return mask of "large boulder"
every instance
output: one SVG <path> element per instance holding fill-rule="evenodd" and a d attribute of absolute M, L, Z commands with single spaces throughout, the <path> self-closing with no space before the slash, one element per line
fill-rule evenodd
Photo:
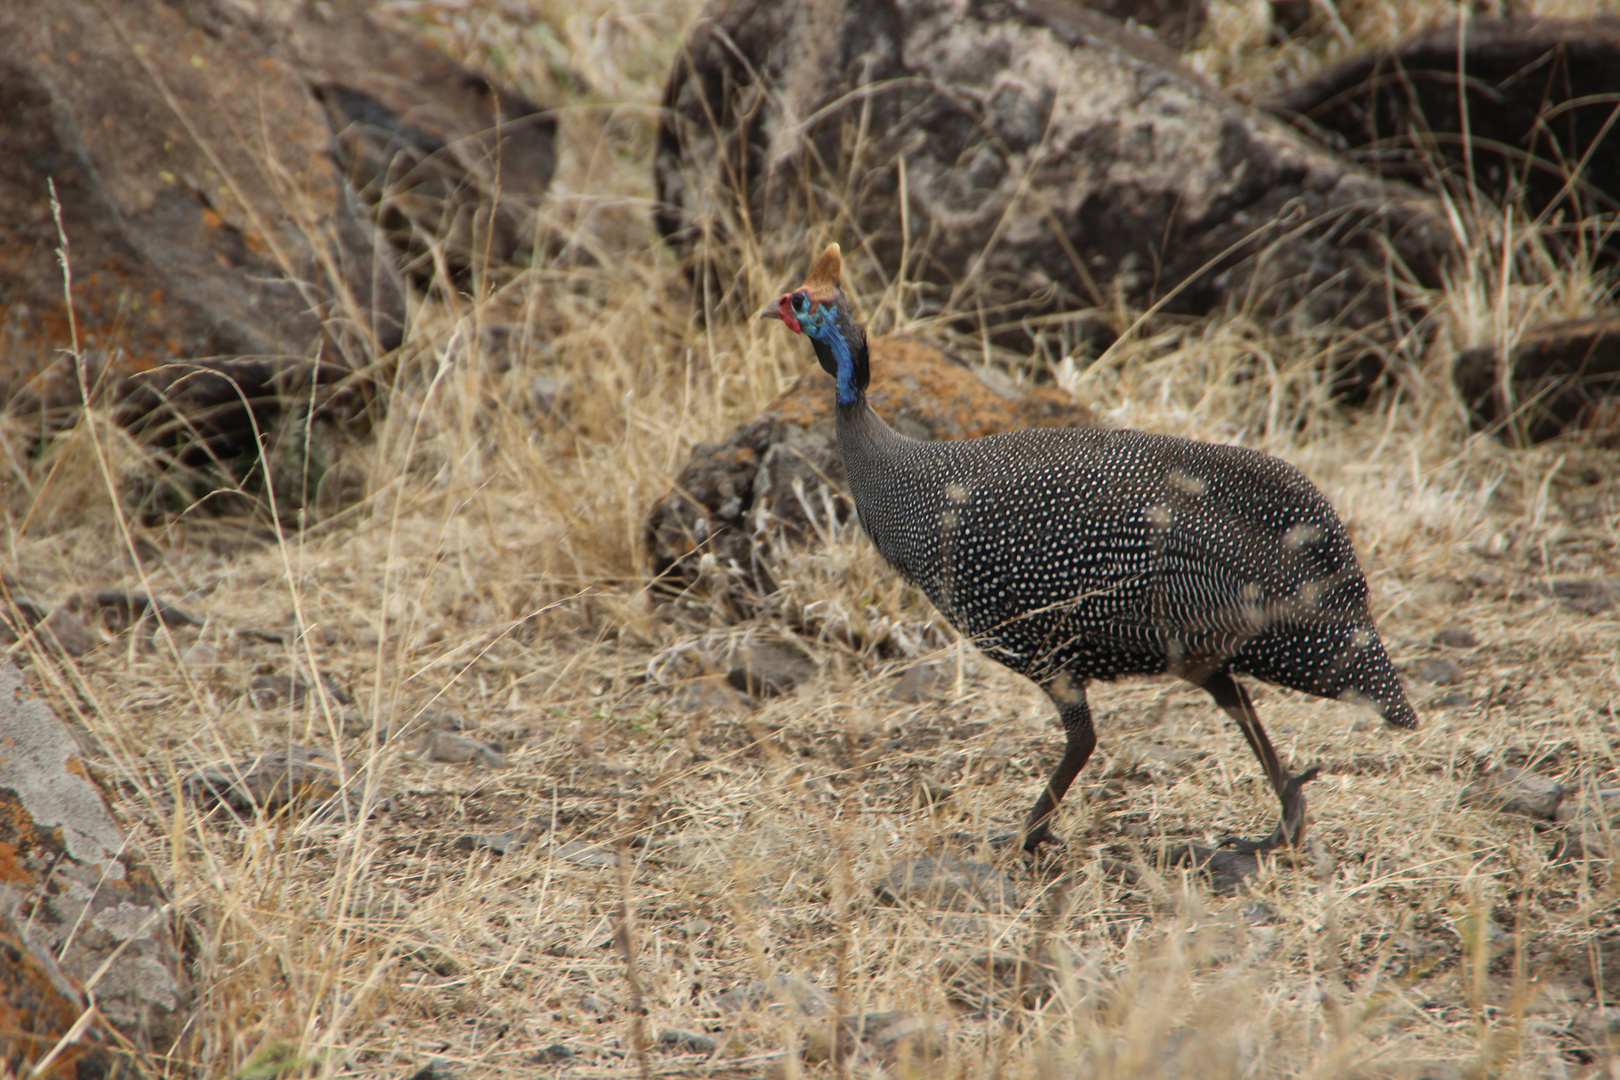
<path fill-rule="evenodd" d="M 1266 108 L 1380 174 L 1456 195 L 1466 205 L 1479 193 L 1498 205 L 1517 203 L 1528 216 L 1558 223 L 1546 235 L 1574 250 L 1608 247 L 1610 258 L 1620 252 L 1613 231 L 1614 214 L 1620 210 L 1620 133 L 1614 130 L 1615 99 L 1620 92 L 1620 17 L 1606 16 L 1580 21 L 1475 19 L 1422 32 L 1390 46 L 1348 58 L 1315 75 L 1268 104 Z"/>
<path fill-rule="evenodd" d="M 0 660 L 0 1026 L 0 1048 L 16 1037 L 24 1054 L 49 1051 L 83 1011 L 83 988 L 90 987 L 101 1016 L 141 1051 L 168 1052 L 180 1036 L 190 1005 L 189 980 L 173 938 L 173 916 L 162 888 L 144 861 L 130 849 L 97 781 L 87 769 L 74 736 L 43 701 L 30 695 L 18 669 Z M 88 1043 L 74 1052 L 91 1060 L 75 1063 L 79 1075 L 102 1075 L 109 1066 L 94 1027 Z"/>
<path fill-rule="evenodd" d="M 325 108 L 349 176 L 394 245 L 409 257 L 408 268 L 422 278 L 433 276 L 432 249 L 437 248 L 453 271 L 463 272 L 488 264 L 512 264 L 533 254 L 538 211 L 554 173 L 556 118 L 549 110 L 459 64 L 423 40 L 374 15 L 372 0 L 327 0 L 320 4 L 283 4 L 254 19 L 240 16 L 270 54 L 285 57 L 315 90 Z"/>
<path fill-rule="evenodd" d="M 351 368 L 360 368 L 401 339 L 404 297 L 335 159 L 325 115 L 301 77 L 209 23 L 209 3 L 166 3 L 161 0 L 15 0 L 0 11 L 0 230 L 0 402 L 16 399 L 52 408 L 79 401 L 79 377 L 63 350 L 72 343 L 49 186 L 54 183 L 73 273 L 73 316 L 92 384 L 177 359 L 223 356 L 321 358 Z"/>
<path fill-rule="evenodd" d="M 754 301 L 762 283 L 732 272 L 757 253 L 764 265 L 788 265 L 804 247 L 804 228 L 835 222 L 856 267 L 929 283 L 932 302 L 954 311 L 977 310 L 992 333 L 1039 336 L 1045 331 L 1030 315 L 1118 306 L 1196 314 L 1230 306 L 1309 327 L 1332 324 L 1376 333 L 1391 315 L 1389 256 L 1427 283 L 1454 249 L 1451 232 L 1432 195 L 1372 176 L 1262 111 L 1243 106 L 1186 70 L 1157 40 L 1075 3 L 884 0 L 873 3 L 781 4 L 758 0 L 714 0 L 690 33 L 667 85 L 656 167 L 663 231 L 724 289 L 737 282 L 739 308 Z"/>
<path fill-rule="evenodd" d="M 644 540 L 654 575 L 686 586 L 699 582 L 707 565 L 714 566 L 739 593 L 740 614 L 776 586 L 772 565 L 778 545 L 811 540 L 817 520 L 846 520 L 851 510 L 835 436 L 834 389 L 831 377 L 815 365 L 757 416 L 741 425 L 719 443 L 698 443 L 670 493 L 653 507 L 644 523 Z M 869 402 L 898 432 L 919 439 L 962 439 L 1022 428 L 1093 426 L 1093 413 L 1061 390 L 1049 387 L 1020 387 L 990 373 L 977 371 L 942 345 L 909 335 L 890 335 L 872 339 Z"/>
<path fill-rule="evenodd" d="M 1541 326 L 1524 337 L 1510 350 L 1487 346 L 1462 351 L 1454 362 L 1454 381 L 1476 427 L 1491 431 L 1512 443 L 1536 443 L 1570 431 L 1586 431 L 1612 443 L 1620 436 L 1620 318 L 1606 317 Z"/>

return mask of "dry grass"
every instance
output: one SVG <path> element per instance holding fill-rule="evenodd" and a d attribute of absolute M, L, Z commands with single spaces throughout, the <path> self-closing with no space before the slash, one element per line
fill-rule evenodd
<path fill-rule="evenodd" d="M 1390 733 L 1343 707 L 1264 687 L 1256 696 L 1285 759 L 1320 762 L 1309 851 L 1265 864 L 1245 895 L 1223 898 L 1158 859 L 1168 842 L 1264 831 L 1275 809 L 1258 769 L 1204 694 L 1160 680 L 1095 687 L 1101 747 L 1059 818 L 1067 844 L 1039 865 L 993 855 L 1018 885 L 1022 911 L 975 916 L 879 905 L 871 889 L 897 862 L 1015 822 L 1061 747 L 1044 696 L 956 642 L 916 592 L 900 586 L 851 527 L 790 558 L 775 621 L 816 653 L 822 675 L 797 694 L 747 711 L 681 712 L 672 691 L 724 625 L 655 611 L 637 553 L 641 518 L 697 443 L 751 415 L 811 361 L 801 342 L 766 324 L 707 321 L 649 228 L 648 144 L 663 70 L 695 5 L 598 0 L 577 4 L 470 2 L 393 5 L 432 22 L 453 50 L 535 92 L 565 96 L 564 159 L 546 224 L 558 254 L 532 269 L 423 304 L 386 421 L 342 466 L 363 482 L 363 501 L 303 529 L 186 515 L 161 527 L 140 526 L 111 495 L 144 460 L 94 413 L 32 460 L 6 440 L 3 569 L 50 601 L 86 588 L 141 588 L 207 617 L 203 628 L 115 641 L 72 665 L 30 656 L 33 683 L 102 742 L 119 812 L 183 910 L 199 990 L 190 1041 L 169 1075 L 405 1077 L 436 1056 L 457 1076 L 1323 1076 L 1410 1077 L 1613 1075 L 1599 1009 L 1620 989 L 1615 866 L 1554 857 L 1556 833 L 1459 803 L 1459 790 L 1488 767 L 1525 763 L 1582 790 L 1619 787 L 1620 620 L 1579 613 L 1537 590 L 1553 579 L 1620 575 L 1620 490 L 1614 454 L 1571 441 L 1518 452 L 1469 433 L 1444 373 L 1455 346 L 1512 337 L 1538 320 L 1600 309 L 1607 283 L 1538 255 L 1536 236 L 1482 210 L 1461 216 L 1478 235 L 1479 261 L 1433 301 L 1441 331 L 1406 351 L 1402 392 L 1354 416 L 1329 408 L 1311 349 L 1236 321 L 1131 338 L 1093 366 L 1058 365 L 1054 376 L 1117 423 L 1260 447 L 1300 464 L 1331 496 L 1356 538 L 1391 653 L 1408 668 L 1436 654 L 1435 631 L 1458 624 L 1478 634 L 1457 688 L 1407 680 L 1424 727 Z M 333 750 L 366 806 L 348 819 L 208 817 L 178 797 L 190 770 L 294 743 Z M 895 1009 L 925 1018 L 939 1059 L 920 1065 L 819 1061 L 827 1035 L 788 1011 L 717 1012 L 717 992 L 786 974 L 819 984 L 844 1015 Z M 1238 19 L 1217 19 L 1203 50 L 1223 79 L 1251 81 L 1433 17 L 1434 3 L 1346 5 L 1347 39 L 1261 47 Z M 396 732 L 430 705 L 453 710 L 507 751 L 506 770 L 418 762 Z M 256 671 L 323 671 L 354 692 L 364 724 L 324 696 L 308 710 L 254 708 L 244 693 Z M 930 655 L 954 675 L 941 702 L 896 704 L 886 655 Z M 536 838 L 504 856 L 455 848 L 457 837 L 529 825 Z M 660 1029 L 712 1030 L 713 1056 L 656 1046 Z M 577 840 L 623 861 L 619 868 L 553 857 L 551 844 Z M 960 975 L 964 956 L 1024 958 L 988 981 Z M 950 786 L 943 808 L 923 809 L 920 782 Z M 762 292 L 801 267 L 754 267 Z"/>

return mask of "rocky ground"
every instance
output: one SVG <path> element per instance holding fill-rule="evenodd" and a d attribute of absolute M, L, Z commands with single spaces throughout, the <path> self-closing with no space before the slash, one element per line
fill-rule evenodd
<path fill-rule="evenodd" d="M 905 279 L 862 284 L 859 306 L 879 325 L 942 338 L 960 363 L 900 384 L 895 399 L 947 384 L 958 403 L 991 394 L 1013 420 L 1112 424 L 1251 445 L 1294 461 L 1325 490 L 1349 526 L 1373 591 L 1373 609 L 1422 724 L 1398 733 L 1347 706 L 1255 686 L 1256 703 L 1285 760 L 1321 764 L 1304 851 L 1198 869 L 1176 863 L 1176 848 L 1270 830 L 1275 802 L 1244 744 L 1200 690 L 1142 679 L 1094 687 L 1100 746 L 1055 823 L 1065 842 L 1032 861 L 982 843 L 1018 821 L 1062 745 L 1047 698 L 961 642 L 796 465 L 772 489 L 805 491 L 783 533 L 739 540 L 756 517 L 717 482 L 682 504 L 671 488 L 694 461 L 738 461 L 815 433 L 800 377 L 814 361 L 779 325 L 724 317 L 654 233 L 655 106 L 693 8 L 606 2 L 571 12 L 494 2 L 387 5 L 468 64 L 559 108 L 557 161 L 534 265 L 418 288 L 385 413 L 335 446 L 325 476 L 262 470 L 331 493 L 289 499 L 245 481 L 229 515 L 149 500 L 153 456 L 97 407 L 42 443 L 23 421 L 5 428 L 3 645 L 31 695 L 53 708 L 106 797 L 133 860 L 167 893 L 166 940 L 184 961 L 183 1022 L 145 1061 L 162 1076 L 808 1076 L 1609 1076 L 1620 1039 L 1620 839 L 1620 466 L 1609 430 L 1594 422 L 1537 443 L 1481 432 L 1450 373 L 1460 351 L 1516 341 L 1549 320 L 1611 315 L 1608 271 L 1548 257 L 1543 237 L 1508 215 L 1468 210 L 1469 269 L 1430 287 L 1425 328 L 1391 346 L 1399 378 L 1356 408 L 1333 400 L 1328 350 L 1316 336 L 1244 314 L 1137 325 L 1127 309 L 1113 348 L 1054 356 L 965 336 Z M 1219 4 L 1179 48 L 1212 79 L 1254 98 L 1359 46 L 1391 42 L 1436 13 L 1368 5 L 1280 44 L 1252 35 L 1249 7 Z M 734 529 L 733 566 L 680 549 L 695 514 Z M 796 263 L 752 261 L 737 280 L 764 299 L 804 272 L 819 232 Z M 917 404 L 913 422 L 947 429 L 961 417 Z"/>

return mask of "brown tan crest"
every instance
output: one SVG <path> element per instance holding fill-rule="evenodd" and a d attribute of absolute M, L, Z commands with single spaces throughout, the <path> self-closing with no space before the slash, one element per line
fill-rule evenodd
<path fill-rule="evenodd" d="M 841 249 L 837 243 L 830 243 L 815 262 L 809 275 L 800 288 L 816 300 L 826 300 L 832 298 L 841 288 Z"/>

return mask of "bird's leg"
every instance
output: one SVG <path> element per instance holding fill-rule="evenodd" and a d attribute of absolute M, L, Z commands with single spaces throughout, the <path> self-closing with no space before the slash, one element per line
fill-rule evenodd
<path fill-rule="evenodd" d="M 1057 706 L 1066 736 L 1064 755 L 1045 785 L 1016 838 L 1027 852 L 1034 853 L 1040 844 L 1055 839 L 1048 825 L 1056 807 L 1088 760 L 1096 746 L 1096 737 L 1084 689 L 1084 682 L 1077 683 L 1065 672 L 1042 686 Z M 1011 841 L 1015 837 L 997 838 Z"/>
<path fill-rule="evenodd" d="M 1201 684 L 1214 698 L 1217 704 L 1234 719 L 1265 771 L 1281 803 L 1282 815 L 1276 830 L 1263 840 L 1225 839 L 1222 843 L 1243 852 L 1269 851 L 1284 845 L 1297 847 L 1302 843 L 1305 831 L 1306 803 L 1302 786 L 1319 775 L 1320 766 L 1314 766 L 1296 775 L 1287 774 L 1261 724 L 1252 702 L 1244 688 L 1228 672 L 1218 671 L 1206 676 Z"/>

